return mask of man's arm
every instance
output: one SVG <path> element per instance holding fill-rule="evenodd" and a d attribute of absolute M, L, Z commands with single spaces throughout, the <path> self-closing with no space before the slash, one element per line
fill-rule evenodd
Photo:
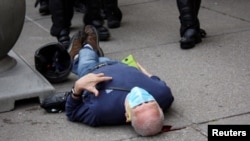
<path fill-rule="evenodd" d="M 166 82 L 161 80 L 158 76 L 154 75 L 153 75 L 150 73 L 137 62 L 137 64 L 141 72 L 156 82 L 158 83 L 153 86 L 154 87 L 153 90 L 151 86 L 151 90 L 153 94 L 154 92 L 154 95 L 157 101 L 163 110 L 164 111 L 168 109 L 171 105 L 174 99 L 173 94 L 172 96 L 172 92 L 169 86 L 167 86 Z"/>
<path fill-rule="evenodd" d="M 72 95 L 68 97 L 66 103 L 66 115 L 70 121 L 76 121 L 81 122 L 94 126 L 94 124 L 92 116 L 90 110 L 89 112 L 89 107 L 86 106 L 83 102 L 81 98 L 83 97 L 81 96 L 83 91 L 87 91 L 91 92 L 96 96 L 98 96 L 99 92 L 98 91 L 95 87 L 100 82 L 112 80 L 112 77 L 105 76 L 103 73 L 96 74 L 90 73 L 86 75 L 77 80 L 74 85 L 74 94 L 70 94 Z"/>
<path fill-rule="evenodd" d="M 143 67 L 137 62 L 138 68 L 139 66 L 140 71 L 152 79 L 153 79 L 164 85 L 166 85 L 166 82 L 161 80 L 159 77 L 150 73 Z"/>
<path fill-rule="evenodd" d="M 141 71 L 142 72 L 149 77 L 151 77 L 153 75 L 150 73 L 137 62 L 137 64 L 139 68 Z"/>

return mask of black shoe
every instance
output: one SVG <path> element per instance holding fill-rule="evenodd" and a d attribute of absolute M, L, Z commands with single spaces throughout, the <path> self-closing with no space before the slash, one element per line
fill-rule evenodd
<path fill-rule="evenodd" d="M 97 31 L 99 36 L 99 40 L 101 41 L 105 41 L 109 40 L 110 36 L 110 32 L 109 31 L 106 27 L 102 26 L 98 27 L 95 27 Z"/>
<path fill-rule="evenodd" d="M 108 14 L 107 15 L 107 24 L 109 28 L 116 28 L 120 27 L 120 25 L 122 18 L 122 13 L 121 11 L 118 7 L 112 11 Z"/>
<path fill-rule="evenodd" d="M 70 92 L 59 92 L 53 95 L 48 97 L 40 104 L 41 108 L 45 109 L 48 113 L 59 113 L 65 111 L 65 106 L 67 98 L 70 94 Z"/>
<path fill-rule="evenodd" d="M 196 44 L 201 42 L 202 41 L 200 31 L 198 31 L 195 29 L 187 29 L 182 37 L 180 41 L 180 47 L 183 49 L 190 49 L 194 47 L 195 45 Z"/>
<path fill-rule="evenodd" d="M 80 0 L 76 0 L 74 4 L 74 8 L 76 12 L 85 13 L 86 11 L 86 7 L 84 3 Z"/>
<path fill-rule="evenodd" d="M 106 20 L 107 19 L 107 15 L 105 13 L 103 9 L 100 10 L 100 15 L 102 18 L 102 19 Z"/>
<path fill-rule="evenodd" d="M 108 20 L 108 27 L 111 28 L 116 28 L 120 27 L 121 22 L 118 20 Z"/>
<path fill-rule="evenodd" d="M 38 4 L 40 4 L 39 11 L 40 14 L 43 15 L 49 15 L 50 13 L 49 7 L 49 3 L 48 0 L 36 0 L 35 6 L 36 8 Z"/>
<path fill-rule="evenodd" d="M 206 31 L 204 29 L 200 29 L 200 34 L 201 38 L 205 38 L 206 36 Z"/>
<path fill-rule="evenodd" d="M 69 47 L 70 43 L 69 30 L 68 29 L 64 29 L 64 31 L 63 29 L 57 37 L 58 42 L 61 43 L 65 50 L 66 48 L 66 51 Z"/>
<path fill-rule="evenodd" d="M 97 19 L 99 20 L 93 20 L 90 25 L 93 25 L 95 27 L 100 27 L 104 25 L 104 21 L 101 19 Z"/>

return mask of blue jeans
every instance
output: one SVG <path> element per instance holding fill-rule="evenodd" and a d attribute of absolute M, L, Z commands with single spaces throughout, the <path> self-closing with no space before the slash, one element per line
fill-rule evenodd
<path fill-rule="evenodd" d="M 79 51 L 78 58 L 76 58 L 73 62 L 72 72 L 77 75 L 78 75 L 79 78 L 91 72 L 100 65 L 103 64 L 108 65 L 116 62 L 118 61 L 114 61 L 106 57 L 99 57 L 95 51 L 90 47 L 84 47 Z"/>

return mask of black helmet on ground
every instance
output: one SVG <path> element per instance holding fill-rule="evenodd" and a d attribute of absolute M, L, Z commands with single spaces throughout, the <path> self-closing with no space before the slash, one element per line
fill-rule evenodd
<path fill-rule="evenodd" d="M 50 43 L 43 46 L 36 50 L 35 55 L 35 67 L 48 81 L 52 83 L 56 83 L 61 82 L 67 79 L 71 71 L 72 66 L 71 62 L 71 58 L 68 52 L 63 47 L 60 43 Z"/>

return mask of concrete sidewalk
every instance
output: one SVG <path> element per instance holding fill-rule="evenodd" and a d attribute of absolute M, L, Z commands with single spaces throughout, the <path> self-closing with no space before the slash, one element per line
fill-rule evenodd
<path fill-rule="evenodd" d="M 13 111 L 0 113 L 0 138 L 4 141 L 66 141 L 70 140 L 77 141 L 83 140 L 100 141 L 121 141 L 134 140 L 138 141 L 142 140 L 155 141 L 207 141 L 207 125 L 212 124 L 250 124 L 250 37 L 250 15 L 249 0 L 203 0 L 199 15 L 201 25 L 207 32 L 207 37 L 203 39 L 203 42 L 192 49 L 188 50 L 182 50 L 179 46 L 179 14 L 177 9 L 175 0 L 119 0 L 119 4 L 123 14 L 123 20 L 120 28 L 116 29 L 110 29 L 111 35 L 110 41 L 104 42 L 99 42 L 106 56 L 111 58 L 120 60 L 129 54 L 133 54 L 136 59 L 149 71 L 161 77 L 171 87 L 175 100 L 170 110 L 165 115 L 165 124 L 181 129 L 146 138 L 137 136 L 131 127 L 126 125 L 118 126 L 91 128 L 83 124 L 68 122 L 64 113 L 54 114 L 50 114 L 41 109 L 38 100 L 18 102 Z M 43 45 L 50 42 L 56 42 L 56 39 L 51 36 L 49 32 L 51 25 L 51 16 L 39 16 L 38 8 L 34 8 L 35 0 L 26 0 L 26 16 L 24 26 L 21 34 L 17 42 L 13 48 L 13 51 L 24 58 L 30 66 L 34 68 L 34 54 L 36 50 Z M 67 82 L 52 85 L 56 91 L 68 91 L 77 77 L 71 73 Z M 75 13 L 72 23 L 72 28 L 71 35 L 82 27 L 82 13 Z"/>

